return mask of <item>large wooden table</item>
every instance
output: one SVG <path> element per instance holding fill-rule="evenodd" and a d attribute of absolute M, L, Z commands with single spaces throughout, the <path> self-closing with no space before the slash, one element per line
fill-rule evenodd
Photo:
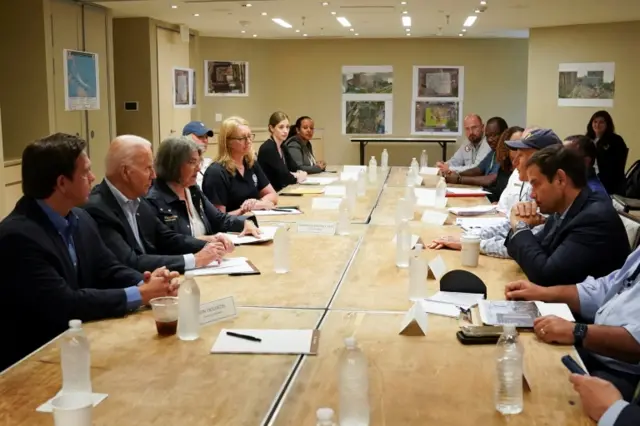
<path fill-rule="evenodd" d="M 183 342 L 174 337 L 158 339 L 150 310 L 143 310 L 125 318 L 85 324 L 91 344 L 93 390 L 110 396 L 94 409 L 94 425 L 214 425 L 218 426 L 289 425 L 315 425 L 315 410 L 326 405 L 338 411 L 338 360 L 345 337 L 355 336 L 369 360 L 371 425 L 410 426 L 507 425 L 582 426 L 591 425 L 567 379 L 568 373 L 559 358 L 574 351 L 572 347 L 542 344 L 531 334 L 521 334 L 525 349 L 525 366 L 533 391 L 525 396 L 524 413 L 506 418 L 496 413 L 493 401 L 494 345 L 464 346 L 457 341 L 458 319 L 429 315 L 427 336 L 405 337 L 398 334 L 405 311 L 412 305 L 408 299 L 408 270 L 395 267 L 395 207 L 403 192 L 405 170 L 391 169 L 390 173 L 380 172 L 377 181 L 368 183 L 366 196 L 359 198 L 349 236 L 325 236 L 296 233 L 299 221 L 337 221 L 338 212 L 310 210 L 313 195 L 280 199 L 282 205 L 300 204 L 304 215 L 263 217 L 259 220 L 265 227 L 281 221 L 290 224 L 291 250 L 291 271 L 283 275 L 273 273 L 273 244 L 237 247 L 234 256 L 248 257 L 260 271 L 262 275 L 237 277 L 219 276 L 197 278 L 203 303 L 232 294 L 239 309 L 237 318 L 203 327 L 199 341 Z M 54 341 L 0 375 L 0 425 L 52 425 L 51 415 L 34 411 L 61 388 L 59 353 Z M 320 329 L 321 335 L 318 356 L 260 355 L 213 355 L 208 353 L 221 328 Z M 514 261 L 481 256 L 478 268 L 467 268 L 485 281 L 490 299 L 503 299 L 504 284 L 524 276 Z M 419 208 L 410 226 L 425 244 L 439 236 L 460 234 L 451 215 L 444 227 L 421 224 Z M 425 260 L 441 255 L 449 270 L 461 268 L 460 251 L 424 251 Z M 451 198 L 447 207 L 487 204 L 486 198 Z M 439 282 L 429 277 L 427 284 L 430 295 L 439 289 Z"/>

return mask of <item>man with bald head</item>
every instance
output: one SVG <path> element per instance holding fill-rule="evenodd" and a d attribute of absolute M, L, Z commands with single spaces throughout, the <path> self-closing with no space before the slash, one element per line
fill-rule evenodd
<path fill-rule="evenodd" d="M 234 247 L 229 241 L 221 237 L 219 241 L 208 242 L 174 232 L 158 219 L 153 209 L 143 197 L 147 194 L 155 175 L 153 164 L 153 155 L 150 142 L 137 136 L 126 135 L 117 137 L 111 144 L 106 159 L 106 178 L 94 188 L 88 202 L 84 207 L 96 222 L 103 240 L 120 261 L 133 268 L 141 271 L 163 266 L 181 272 L 198 267 L 202 267 L 220 258 Z"/>
<path fill-rule="evenodd" d="M 464 118 L 464 127 L 467 140 L 458 150 L 451 159 L 446 162 L 437 162 L 436 165 L 442 173 L 455 172 L 462 172 L 478 166 L 483 159 L 492 151 L 484 135 L 484 125 L 480 116 L 476 114 L 471 114 Z"/>

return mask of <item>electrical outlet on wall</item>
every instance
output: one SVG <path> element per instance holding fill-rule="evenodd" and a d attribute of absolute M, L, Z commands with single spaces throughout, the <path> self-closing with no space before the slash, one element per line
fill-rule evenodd
<path fill-rule="evenodd" d="M 222 114 L 218 113 L 216 113 L 215 116 L 215 121 L 217 122 L 221 122 L 223 118 L 222 119 Z"/>

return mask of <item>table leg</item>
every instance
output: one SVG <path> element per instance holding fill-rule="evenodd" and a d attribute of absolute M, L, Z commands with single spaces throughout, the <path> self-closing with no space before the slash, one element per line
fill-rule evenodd
<path fill-rule="evenodd" d="M 364 141 L 360 141 L 360 165 L 365 165 L 365 148 L 366 142 Z"/>
<path fill-rule="evenodd" d="M 447 143 L 445 142 L 439 142 L 439 143 L 442 148 L 442 161 L 445 162 L 446 162 L 447 156 Z"/>

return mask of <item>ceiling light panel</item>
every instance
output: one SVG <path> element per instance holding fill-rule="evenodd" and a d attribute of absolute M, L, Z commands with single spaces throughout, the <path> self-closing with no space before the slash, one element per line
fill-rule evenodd
<path fill-rule="evenodd" d="M 343 17 L 337 17 L 338 22 L 344 27 L 351 27 L 351 24 L 347 18 Z"/>
<path fill-rule="evenodd" d="M 272 21 L 278 25 L 285 28 L 292 28 L 292 25 L 280 18 L 273 18 Z"/>

